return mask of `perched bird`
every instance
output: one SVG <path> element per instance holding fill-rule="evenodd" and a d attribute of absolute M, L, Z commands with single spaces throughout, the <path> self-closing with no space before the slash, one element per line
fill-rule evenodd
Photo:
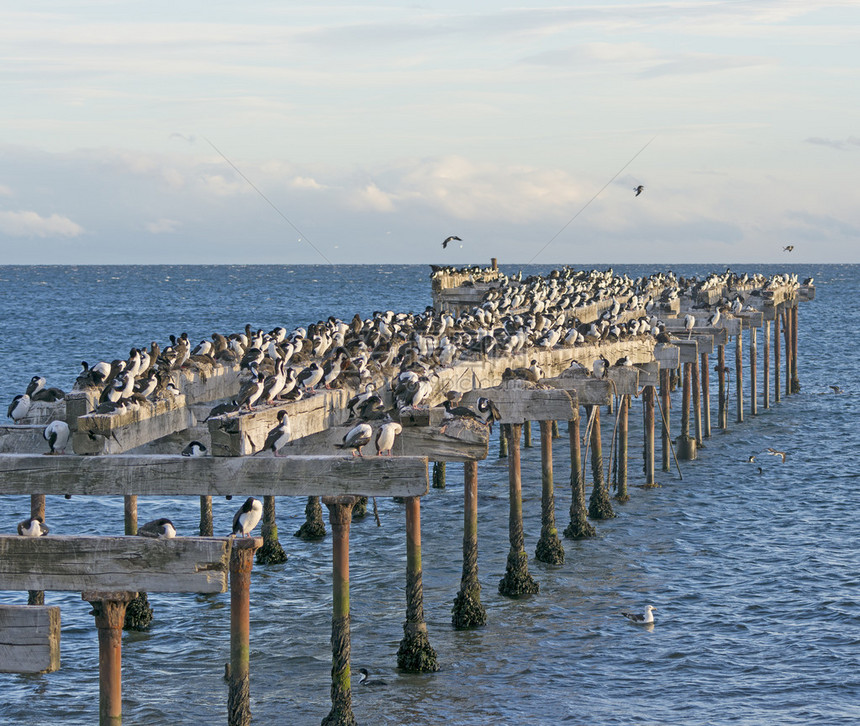
<path fill-rule="evenodd" d="M 463 241 L 457 236 L 449 236 L 442 242 L 442 246 L 444 250 L 447 246 L 451 241 Z"/>
<path fill-rule="evenodd" d="M 289 417 L 286 410 L 280 410 L 277 415 L 278 422 L 269 432 L 261 450 L 255 453 L 261 453 L 267 450 L 271 450 L 275 457 L 280 457 L 279 451 L 290 442 L 291 436 L 291 427 Z"/>
<path fill-rule="evenodd" d="M 49 534 L 49 529 L 44 523 L 41 517 L 32 517 L 17 524 L 17 533 L 22 536 L 35 537 L 43 536 Z"/>
<path fill-rule="evenodd" d="M 374 686 L 386 686 L 387 682 L 380 679 L 371 680 L 369 671 L 365 668 L 362 668 L 358 670 L 360 675 L 359 680 L 359 684 L 363 686 L 373 687 Z"/>
<path fill-rule="evenodd" d="M 341 444 L 335 444 L 336 448 L 347 449 L 353 449 L 353 456 L 363 456 L 360 449 L 372 439 L 372 428 L 368 423 L 362 422 L 353 427 L 344 437 Z"/>
<path fill-rule="evenodd" d="M 843 393 L 843 389 L 840 387 L 836 385 L 830 385 L 829 387 L 832 389 L 834 393 L 838 394 Z"/>
<path fill-rule="evenodd" d="M 769 447 L 767 450 L 769 454 L 776 456 L 780 456 L 782 460 L 782 463 L 785 463 L 787 458 L 787 453 L 782 451 L 777 450 Z"/>
<path fill-rule="evenodd" d="M 643 185 L 639 185 L 635 187 L 634 188 L 635 196 L 637 197 L 644 191 L 644 187 Z"/>
<path fill-rule="evenodd" d="M 262 516 L 262 503 L 253 497 L 248 497 L 241 507 L 236 513 L 233 520 L 232 535 L 248 536 L 259 522 Z"/>
<path fill-rule="evenodd" d="M 26 416 L 29 412 L 31 405 L 31 400 L 28 394 L 19 394 L 14 397 L 8 409 L 7 416 L 13 420 L 16 423 Z"/>
<path fill-rule="evenodd" d="M 207 449 L 205 445 L 198 441 L 192 441 L 181 451 L 181 455 L 187 457 L 199 457 L 205 455 Z"/>
<path fill-rule="evenodd" d="M 49 454 L 64 454 L 70 435 L 70 430 L 68 424 L 64 421 L 56 420 L 49 423 L 45 428 L 42 435 L 49 444 L 50 448 Z"/>
<path fill-rule="evenodd" d="M 160 518 L 146 523 L 142 525 L 138 528 L 138 536 L 150 538 L 160 538 L 168 539 L 176 537 L 176 530 L 170 519 L 166 518 Z"/>
<path fill-rule="evenodd" d="M 688 339 L 690 339 L 696 320 L 694 316 L 690 314 L 686 314 L 684 320 L 684 324 L 685 328 L 688 332 Z"/>
<path fill-rule="evenodd" d="M 386 450 L 391 457 L 393 444 L 397 435 L 402 432 L 402 428 L 401 424 L 393 421 L 386 421 L 380 427 L 377 432 L 375 439 L 375 447 L 378 455 L 382 455 Z"/>
<path fill-rule="evenodd" d="M 792 245 L 788 245 L 783 248 L 783 251 L 793 252 L 794 246 Z"/>
<path fill-rule="evenodd" d="M 323 367 L 315 361 L 299 373 L 297 379 L 297 384 L 301 386 L 306 390 L 312 390 L 322 380 L 324 373 Z"/>
<path fill-rule="evenodd" d="M 652 612 L 657 610 L 654 606 L 648 605 L 645 608 L 645 613 L 638 613 L 622 612 L 621 614 L 633 622 L 639 624 L 649 624 L 654 622 L 654 620 Z"/>
<path fill-rule="evenodd" d="M 247 404 L 248 410 L 253 410 L 253 405 L 261 396 L 263 392 L 263 387 L 265 376 L 263 373 L 258 373 L 257 376 L 251 379 L 241 386 L 237 399 L 240 409 Z"/>

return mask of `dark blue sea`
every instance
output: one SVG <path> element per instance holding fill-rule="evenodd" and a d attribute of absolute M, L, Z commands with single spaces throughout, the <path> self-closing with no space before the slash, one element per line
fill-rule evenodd
<path fill-rule="evenodd" d="M 682 462 L 682 475 L 658 472 L 659 489 L 641 490 L 641 401 L 634 401 L 631 420 L 631 500 L 615 506 L 617 519 L 597 523 L 596 539 L 564 543 L 567 559 L 562 566 L 543 566 L 532 558 L 540 529 L 540 474 L 538 432 L 523 457 L 524 518 L 531 573 L 541 586 L 539 595 L 513 600 L 497 594 L 508 551 L 508 480 L 494 435 L 490 457 L 479 465 L 479 569 L 489 624 L 471 632 L 453 631 L 449 620 L 461 573 L 462 466 L 448 464 L 447 489 L 433 489 L 422 499 L 423 569 L 426 618 L 442 670 L 430 675 L 404 675 L 395 666 L 405 613 L 405 516 L 402 504 L 380 499 L 381 528 L 369 517 L 353 523 L 351 536 L 352 666 L 367 667 L 388 684 L 375 689 L 353 685 L 353 709 L 360 724 L 499 726 L 578 724 L 800 725 L 860 723 L 860 526 L 857 519 L 860 371 L 850 350 L 860 317 L 860 265 L 732 267 L 738 271 L 789 271 L 816 279 L 817 299 L 800 307 L 799 372 L 802 391 L 735 425 L 732 402 L 728 432 L 715 431 L 695 462 Z M 431 300 L 427 266 L 162 266 L 0 267 L 0 401 L 5 408 L 37 372 L 52 386 L 70 389 L 81 362 L 126 357 L 130 348 L 186 331 L 194 343 L 216 331 L 303 325 L 332 315 L 346 319 L 384 309 L 421 311 Z M 278 499 L 279 537 L 290 559 L 284 565 L 254 568 L 251 597 L 251 693 L 255 724 L 318 725 L 330 708 L 331 541 L 308 544 L 292 536 L 303 521 L 304 500 Z M 124 723 L 171 726 L 226 723 L 224 665 L 229 659 L 229 596 L 149 595 L 157 616 L 150 631 L 123 636 Z M 62 668 L 45 676 L 0 675 L 0 723 L 93 725 L 98 719 L 98 649 L 93 617 L 78 593 L 47 593 L 47 603 L 62 606 Z M 122 499 L 47 498 L 47 520 L 56 534 L 93 533 L 104 519 L 107 533 L 123 534 Z M 140 521 L 169 515 L 181 534 L 197 534 L 198 499 L 140 499 Z M 564 528 L 570 502 L 568 445 L 564 425 L 554 447 L 557 521 Z M 10 533 L 29 512 L 29 497 L 0 497 L 0 531 Z M 657 608 L 655 628 L 636 627 L 619 614 L 651 604 Z M 236 503 L 215 501 L 215 533 L 227 534 Z M 746 460 L 769 446 L 789 452 L 786 462 L 761 453 L 754 465 Z M 726 267 L 702 265 L 673 268 L 685 276 Z M 633 276 L 665 268 L 613 266 Z M 26 593 L 0 593 L 0 601 L 26 603 Z M 525 268 L 525 273 L 549 271 L 550 265 Z"/>

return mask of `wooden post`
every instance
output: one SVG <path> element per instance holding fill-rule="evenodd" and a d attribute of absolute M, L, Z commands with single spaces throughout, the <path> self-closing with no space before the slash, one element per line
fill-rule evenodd
<path fill-rule="evenodd" d="M 398 667 L 407 672 L 431 672 L 438 671 L 437 654 L 430 644 L 424 614 L 423 585 L 421 555 L 420 496 L 406 498 L 407 567 L 406 576 L 406 620 L 403 625 L 404 633 L 397 654 Z"/>
<path fill-rule="evenodd" d="M 757 329 L 753 326 L 750 330 L 750 349 L 749 353 L 750 365 L 750 412 L 752 416 L 757 415 L 758 411 L 758 406 L 757 397 L 758 393 L 757 378 Z"/>
<path fill-rule="evenodd" d="M 677 451 L 677 459 L 692 460 L 697 458 L 696 443 L 696 439 L 690 436 L 690 409 L 692 386 L 692 362 L 683 363 L 682 388 L 681 431 L 680 436 L 676 439 Z"/>
<path fill-rule="evenodd" d="M 735 370 L 736 386 L 737 422 L 742 423 L 744 419 L 743 402 L 743 385 L 742 362 L 743 328 L 741 327 L 738 332 L 736 337 L 735 356 L 736 372 Z"/>
<path fill-rule="evenodd" d="M 446 488 L 446 462 L 442 461 L 434 461 L 432 471 L 432 484 L 433 488 L 443 489 Z"/>
<path fill-rule="evenodd" d="M 532 434 L 531 421 L 525 421 L 523 425 L 523 448 L 532 448 Z"/>
<path fill-rule="evenodd" d="M 669 471 L 671 467 L 670 434 L 670 410 L 671 406 L 670 389 L 670 383 L 671 369 L 664 369 L 660 371 L 660 390 L 662 413 L 663 411 L 661 432 L 662 442 L 662 471 Z"/>
<path fill-rule="evenodd" d="M 506 573 L 499 583 L 498 589 L 500 594 L 511 596 L 538 593 L 539 585 L 533 580 L 528 571 L 528 559 L 524 547 L 524 536 L 522 516 L 522 500 L 520 458 L 520 440 L 522 424 L 512 423 L 507 425 L 508 450 L 509 494 L 509 531 L 510 549 L 507 560 Z"/>
<path fill-rule="evenodd" d="M 153 610 L 149 603 L 147 592 L 141 591 L 126 606 L 123 630 L 144 631 L 149 627 L 153 618 Z M 137 495 L 124 495 L 124 532 L 126 536 L 137 536 L 138 527 Z"/>
<path fill-rule="evenodd" d="M 570 511 L 570 523 L 564 531 L 564 536 L 571 539 L 581 539 L 594 537 L 596 533 L 595 529 L 587 520 L 587 512 L 585 500 L 580 437 L 580 421 L 578 416 L 568 422 L 569 445 L 571 462 L 570 471 L 571 498 Z"/>
<path fill-rule="evenodd" d="M 251 723 L 250 700 L 250 582 L 255 550 L 264 545 L 261 537 L 233 538 L 230 560 L 230 585 L 231 601 L 230 624 L 231 628 L 230 641 L 230 662 L 228 682 L 228 726 L 247 726 Z"/>
<path fill-rule="evenodd" d="M 656 486 L 655 471 L 655 405 L 656 391 L 654 386 L 646 386 L 643 391 L 643 405 L 645 410 L 644 415 L 645 420 L 644 425 L 644 438 L 645 474 L 646 486 Z"/>
<path fill-rule="evenodd" d="M 122 630 L 127 604 L 138 594 L 134 592 L 82 592 L 82 599 L 91 603 L 98 631 L 99 649 L 99 726 L 122 726 L 122 689 L 121 668 Z"/>
<path fill-rule="evenodd" d="M 616 500 L 623 503 L 629 500 L 629 496 L 627 488 L 628 470 L 628 441 L 630 394 L 623 394 L 620 401 L 617 447 L 617 459 Z"/>
<path fill-rule="evenodd" d="M 691 365 L 691 381 L 693 404 L 693 411 L 695 438 L 697 447 L 701 447 L 703 443 L 702 418 L 702 409 L 699 362 L 697 358 Z"/>
<path fill-rule="evenodd" d="M 499 430 L 499 458 L 506 458 L 508 455 L 508 433 L 509 425 L 502 423 Z"/>
<path fill-rule="evenodd" d="M 30 496 L 30 517 L 39 517 L 44 524 L 46 512 L 45 501 L 45 495 L 35 494 Z M 30 590 L 28 593 L 28 605 L 44 606 L 45 602 L 45 592 L 42 590 Z"/>
<path fill-rule="evenodd" d="M 280 564 L 287 561 L 287 556 L 279 541 L 276 520 L 276 512 L 275 497 L 271 495 L 264 495 L 263 500 L 263 512 L 261 530 L 263 545 L 256 551 L 256 559 L 259 564 Z"/>
<path fill-rule="evenodd" d="M 552 420 L 551 425 L 552 423 L 552 435 L 553 439 L 558 439 L 561 437 L 557 420 Z"/>
<path fill-rule="evenodd" d="M 775 310 L 774 329 L 774 401 L 778 403 L 781 399 L 781 350 L 780 331 L 781 315 L 780 306 L 776 306 Z"/>
<path fill-rule="evenodd" d="M 214 529 L 212 505 L 212 496 L 200 496 L 200 513 L 199 532 L 200 536 L 213 536 Z"/>
<path fill-rule="evenodd" d="M 293 535 L 307 541 L 319 540 L 325 537 L 326 532 L 322 514 L 322 510 L 319 496 L 309 496 L 306 503 L 305 512 L 306 520 Z"/>
<path fill-rule="evenodd" d="M 711 407 L 709 381 L 709 357 L 707 353 L 701 353 L 701 381 L 703 421 L 703 438 L 711 438 Z"/>
<path fill-rule="evenodd" d="M 332 648 L 331 691 L 332 709 L 322 722 L 322 726 L 354 726 L 356 722 L 352 711 L 351 692 L 350 651 L 349 558 L 349 533 L 353 509 L 357 496 L 323 496 L 323 502 L 328 509 L 332 531 L 333 563 L 333 603 L 331 644 Z"/>
<path fill-rule="evenodd" d="M 771 330 L 770 321 L 766 320 L 764 323 L 764 342 L 763 365 L 763 409 L 770 409 L 770 365 L 771 343 Z"/>
<path fill-rule="evenodd" d="M 791 312 L 790 308 L 785 308 L 783 315 L 785 355 L 785 393 L 786 397 L 791 395 L 791 370 L 793 365 L 791 344 L 792 328 Z"/>
<path fill-rule="evenodd" d="M 725 346 L 719 344 L 718 349 L 718 426 L 723 430 L 727 430 L 728 414 L 728 404 L 726 387 L 726 383 Z"/>
<path fill-rule="evenodd" d="M 548 420 L 539 421 L 540 431 L 542 480 L 541 515 L 541 534 L 535 550 L 535 559 L 548 564 L 564 564 L 564 549 L 557 532 L 554 509 L 555 504 L 554 495 L 552 446 L 552 422 Z"/>
<path fill-rule="evenodd" d="M 796 303 L 791 309 L 791 346 L 792 350 L 791 357 L 791 393 L 799 393 L 801 389 L 800 385 L 797 365 L 798 355 L 798 306 Z"/>
<path fill-rule="evenodd" d="M 478 466 L 476 461 L 466 461 L 464 465 L 464 523 L 463 546 L 463 564 L 460 589 L 456 597 L 452 611 L 452 626 L 457 629 L 465 629 L 482 626 L 487 622 L 486 610 L 481 603 L 480 598 L 481 585 L 478 576 L 478 515 L 477 508 L 478 486 Z"/>
<path fill-rule="evenodd" d="M 600 421 L 600 406 L 589 406 L 589 417 L 591 421 L 591 458 L 593 482 L 592 493 L 589 502 L 589 517 L 600 520 L 614 518 L 615 516 L 604 480 L 603 469 L 602 444 Z"/>

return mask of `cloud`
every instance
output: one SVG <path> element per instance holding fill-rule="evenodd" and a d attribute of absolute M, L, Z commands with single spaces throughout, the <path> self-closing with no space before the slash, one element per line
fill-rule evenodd
<path fill-rule="evenodd" d="M 62 237 L 76 237 L 84 233 L 84 228 L 74 222 L 67 217 L 53 214 L 48 217 L 44 217 L 33 211 L 5 211 L 0 213 L 0 232 L 6 235 L 14 237 L 37 237 L 41 238 Z"/>
<path fill-rule="evenodd" d="M 166 234 L 175 233 L 181 226 L 181 222 L 172 219 L 160 218 L 160 219 L 146 224 L 146 229 L 153 234 Z"/>
<path fill-rule="evenodd" d="M 816 145 L 825 146 L 839 150 L 847 150 L 854 146 L 860 146 L 860 137 L 851 136 L 844 140 L 832 139 L 817 137 L 811 137 L 804 139 L 804 142 Z"/>

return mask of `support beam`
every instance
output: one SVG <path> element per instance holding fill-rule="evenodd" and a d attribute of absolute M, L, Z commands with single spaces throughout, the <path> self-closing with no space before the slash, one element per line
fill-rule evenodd
<path fill-rule="evenodd" d="M 0 673 L 43 673 L 57 671 L 60 666 L 60 610 L 59 606 L 0 605 Z"/>
<path fill-rule="evenodd" d="M 555 506 L 553 472 L 552 441 L 552 421 L 539 421 L 540 430 L 542 485 L 541 508 L 541 533 L 536 548 L 535 559 L 548 564 L 564 564 L 564 549 L 559 539 L 555 521 Z"/>
<path fill-rule="evenodd" d="M 727 375 L 728 370 L 726 366 L 725 353 L 725 346 L 721 345 L 718 348 L 718 362 L 717 366 L 718 378 L 718 425 L 720 429 L 725 430 L 728 428 L 728 396 L 726 387 Z"/>
<path fill-rule="evenodd" d="M 737 422 L 742 423 L 744 419 L 744 410 L 743 403 L 744 397 L 742 356 L 743 336 L 742 328 L 736 336 L 735 355 L 735 377 L 737 413 Z"/>
<path fill-rule="evenodd" d="M 710 379 L 709 361 L 709 357 L 707 353 L 701 353 L 701 378 L 703 422 L 703 434 L 704 438 L 711 438 L 711 405 L 709 379 Z"/>
<path fill-rule="evenodd" d="M 757 358 L 757 329 L 753 327 L 750 330 L 750 346 L 749 355 L 750 377 L 750 414 L 754 416 L 758 414 L 758 405 Z"/>
<path fill-rule="evenodd" d="M 645 476 L 645 486 L 656 486 L 655 471 L 655 416 L 656 412 L 655 408 L 656 391 L 654 385 L 644 387 L 643 395 L 644 417 L 644 440 Z"/>
<path fill-rule="evenodd" d="M 589 516 L 593 519 L 601 520 L 613 518 L 616 516 L 612 507 L 605 482 L 603 470 L 602 441 L 601 435 L 600 406 L 593 406 L 589 412 L 589 418 L 591 429 L 590 443 L 591 447 L 591 459 L 593 483 L 592 491 L 589 501 Z"/>
<path fill-rule="evenodd" d="M 30 497 L 31 502 L 30 511 L 31 518 L 38 517 L 43 522 L 45 522 L 46 512 L 46 499 L 44 494 L 35 494 Z M 45 594 L 44 590 L 30 590 L 28 593 L 28 605 L 41 606 L 45 605 Z"/>
<path fill-rule="evenodd" d="M 771 325 L 769 319 L 764 322 L 764 342 L 763 365 L 763 409 L 770 409 L 770 384 L 771 380 L 770 377 L 771 363 L 770 359 L 771 351 Z"/>
<path fill-rule="evenodd" d="M 235 538 L 230 558 L 230 588 L 231 596 L 230 629 L 230 664 L 228 682 L 228 726 L 249 726 L 251 722 L 250 699 L 250 583 L 255 551 L 263 545 L 263 539 L 258 537 Z"/>
<path fill-rule="evenodd" d="M 630 395 L 625 394 L 620 396 L 617 442 L 617 454 L 616 499 L 622 503 L 629 500 L 627 484 L 628 474 L 628 434 L 630 399 Z"/>
<path fill-rule="evenodd" d="M 661 408 L 662 413 L 661 420 L 661 441 L 662 445 L 661 449 L 662 457 L 661 467 L 663 471 L 670 471 L 671 465 L 670 435 L 671 411 L 670 382 L 671 370 L 667 369 L 661 369 L 660 374 L 660 386 Z"/>
<path fill-rule="evenodd" d="M 797 362 L 798 358 L 798 307 L 796 304 L 791 307 L 791 347 L 792 351 L 791 356 L 791 389 L 792 393 L 799 393 L 801 389 L 799 381 L 798 368 Z"/>
<path fill-rule="evenodd" d="M 478 487 L 478 469 L 477 462 L 465 462 L 464 467 L 464 522 L 463 545 L 463 562 L 460 589 L 456 597 L 452 611 L 452 626 L 457 629 L 468 629 L 484 625 L 487 619 L 486 610 L 481 603 L 480 598 L 481 585 L 478 576 L 478 516 L 477 509 Z"/>
<path fill-rule="evenodd" d="M 571 463 L 570 468 L 571 503 L 569 512 L 571 521 L 564 531 L 564 536 L 571 539 L 581 539 L 594 537 L 596 533 L 595 529 L 587 520 L 587 509 L 585 499 L 581 446 L 580 418 L 578 416 L 568 422 L 570 458 Z"/>
<path fill-rule="evenodd" d="M 700 448 L 703 444 L 702 410 L 699 361 L 698 358 L 691 364 L 691 384 L 693 404 L 693 415 L 696 446 Z"/>

